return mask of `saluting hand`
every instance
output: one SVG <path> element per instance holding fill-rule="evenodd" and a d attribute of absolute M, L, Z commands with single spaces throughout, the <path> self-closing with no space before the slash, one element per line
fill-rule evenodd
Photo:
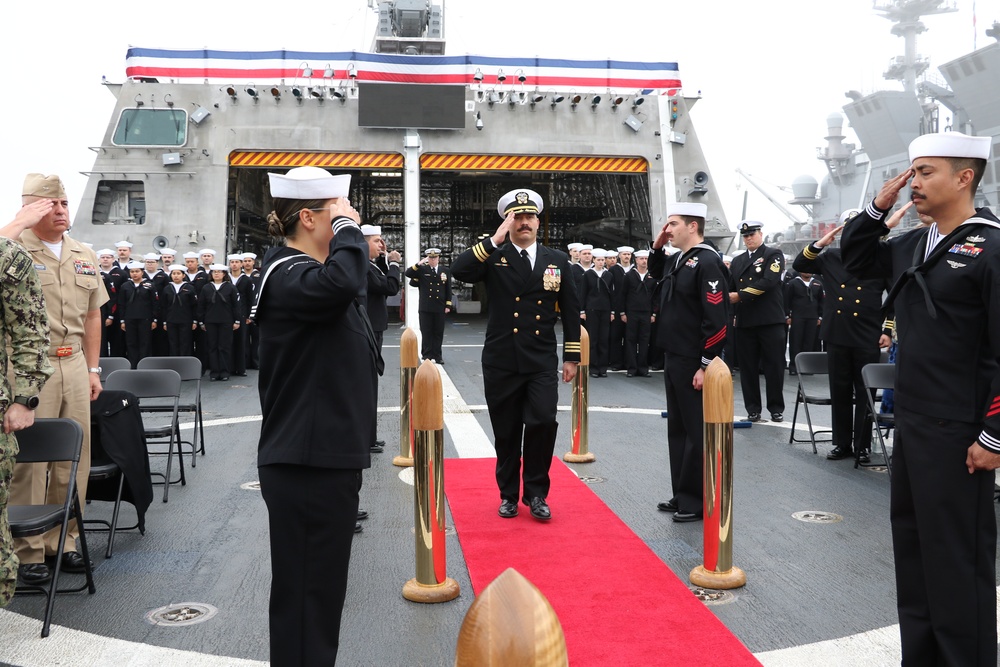
<path fill-rule="evenodd" d="M 360 215 L 350 204 L 348 197 L 340 197 L 335 199 L 331 207 L 332 218 L 343 217 L 347 217 L 353 220 L 360 225 Z"/>
<path fill-rule="evenodd" d="M 900 192 L 914 174 L 913 168 L 908 168 L 907 170 L 895 177 L 886 181 L 881 190 L 875 199 L 875 205 L 880 209 L 887 210 L 894 206 L 898 198 Z"/>
<path fill-rule="evenodd" d="M 494 234 L 491 239 L 493 245 L 498 247 L 504 240 L 514 224 L 516 216 L 513 212 L 509 212 Z"/>
<path fill-rule="evenodd" d="M 0 230 L 0 235 L 13 239 L 19 237 L 22 231 L 33 227 L 50 213 L 55 204 L 55 200 L 49 199 L 39 199 L 34 202 L 24 205 L 15 216 L 14 220 Z"/>
<path fill-rule="evenodd" d="M 390 262 L 397 262 L 401 261 L 401 256 L 399 252 L 394 250 L 388 253 L 387 260 Z"/>
<path fill-rule="evenodd" d="M 898 210 L 891 215 L 885 223 L 887 228 L 891 229 L 898 225 L 906 213 L 915 203 L 911 200 L 905 204 Z"/>
<path fill-rule="evenodd" d="M 817 248 L 822 248 L 831 244 L 839 233 L 844 229 L 845 225 L 840 225 L 829 232 L 820 239 L 814 243 Z"/>

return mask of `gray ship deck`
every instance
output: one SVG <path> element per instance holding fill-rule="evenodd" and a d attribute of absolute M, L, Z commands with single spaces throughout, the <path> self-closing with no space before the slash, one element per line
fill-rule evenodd
<path fill-rule="evenodd" d="M 188 473 L 187 487 L 172 487 L 167 505 L 157 495 L 147 515 L 147 534 L 120 533 L 113 558 L 104 559 L 105 535 L 89 534 L 98 593 L 58 596 L 51 637 L 39 640 L 43 603 L 41 597 L 18 597 L 0 616 L 0 662 L 18 665 L 256 665 L 268 661 L 267 605 L 270 576 L 265 508 L 258 491 L 240 488 L 255 479 L 259 410 L 253 370 L 249 377 L 204 384 L 208 451 Z M 887 665 L 899 662 L 888 511 L 888 477 L 874 470 L 855 470 L 851 461 L 827 462 L 823 445 L 817 457 L 808 444 L 787 444 L 795 394 L 794 378 L 785 377 L 786 422 L 735 431 L 735 564 L 746 572 L 748 582 L 730 601 L 709 607 L 765 665 Z M 418 605 L 401 598 L 402 585 L 414 575 L 412 490 L 403 469 L 391 465 L 398 448 L 398 328 L 389 329 L 386 338 L 386 373 L 380 385 L 379 431 L 389 443 L 365 476 L 361 505 L 371 513 L 355 543 L 341 637 L 340 665 L 451 665 L 459 626 L 474 597 L 459 542 L 453 534 L 447 538 L 448 573 L 461 587 L 462 595 L 450 604 Z M 600 479 L 591 487 L 685 583 L 691 568 L 701 563 L 702 524 L 675 524 L 654 505 L 669 497 L 662 372 L 648 379 L 612 372 L 607 379 L 591 380 L 590 446 L 598 461 L 569 466 L 579 474 Z M 445 333 L 445 370 L 456 394 L 446 385 L 445 456 L 454 457 L 491 438 L 479 362 L 486 321 L 480 318 L 450 321 Z M 181 602 L 206 603 L 219 611 L 204 623 L 179 627 L 155 626 L 145 619 L 150 610 Z M 843 521 L 821 524 L 799 522 L 791 514 L 810 509 L 843 516 Z M 568 412 L 562 412 L 557 456 L 568 449 Z M 94 517 L 110 514 L 110 503 L 93 503 L 87 511 Z M 569 408 L 569 388 L 563 385 L 560 404 Z M 829 411 L 820 408 L 817 421 L 829 424 Z M 736 416 L 744 416 L 737 381 Z M 550 498 L 554 514 L 560 513 L 559 497 Z M 164 459 L 153 457 L 154 470 Z M 83 575 L 66 575 L 66 583 Z"/>

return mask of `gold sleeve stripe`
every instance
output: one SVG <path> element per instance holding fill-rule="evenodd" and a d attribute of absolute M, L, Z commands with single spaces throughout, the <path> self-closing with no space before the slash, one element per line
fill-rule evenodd
<path fill-rule="evenodd" d="M 567 342 L 564 346 L 566 351 L 571 352 L 578 352 L 581 348 L 581 344 L 578 342 Z"/>
<path fill-rule="evenodd" d="M 819 253 L 813 251 L 811 245 L 804 247 L 803 251 L 803 256 L 807 259 L 812 260 L 817 258 Z"/>
<path fill-rule="evenodd" d="M 473 251 L 476 258 L 481 262 L 485 261 L 489 257 L 489 253 L 486 251 L 485 247 L 482 242 L 473 247 Z"/>
<path fill-rule="evenodd" d="M 883 329 L 895 330 L 895 324 L 894 319 L 886 319 L 883 324 Z"/>
<path fill-rule="evenodd" d="M 748 287 L 741 290 L 751 294 L 756 295 L 758 296 L 764 294 L 764 292 L 765 291 L 754 288 Z"/>

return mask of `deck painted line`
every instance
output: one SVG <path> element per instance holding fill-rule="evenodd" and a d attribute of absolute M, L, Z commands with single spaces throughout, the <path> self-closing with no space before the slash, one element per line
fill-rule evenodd
<path fill-rule="evenodd" d="M 442 381 L 445 426 L 448 430 L 460 458 L 495 458 L 496 454 L 492 441 L 485 432 L 462 397 L 459 391 L 443 368 L 438 367 Z"/>
<path fill-rule="evenodd" d="M 63 627 L 52 624 L 50 638 L 40 639 L 42 621 L 0 609 L 0 634 L 3 638 L 0 661 L 23 667 L 45 667 L 71 664 L 75 667 L 105 667 L 109 665 L 124 665 L 158 667 L 189 667 L 194 664 L 203 667 L 266 667 L 270 663 L 175 649 L 116 639 Z"/>

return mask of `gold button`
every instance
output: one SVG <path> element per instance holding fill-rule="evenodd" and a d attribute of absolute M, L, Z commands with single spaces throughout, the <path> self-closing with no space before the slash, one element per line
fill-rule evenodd
<path fill-rule="evenodd" d="M 861 291 L 862 287 L 860 286 L 858 286 L 857 289 L 859 291 Z"/>
<path fill-rule="evenodd" d="M 536 315 L 536 320 L 540 320 L 540 315 Z"/>
<path fill-rule="evenodd" d="M 514 315 L 515 318 L 519 317 L 519 313 L 515 312 Z"/>
<path fill-rule="evenodd" d="M 518 302 L 520 301 L 520 297 L 515 297 L 515 301 Z"/>
<path fill-rule="evenodd" d="M 842 289 L 845 289 L 846 287 L 845 283 L 844 285 L 843 283 L 841 286 Z"/>
<path fill-rule="evenodd" d="M 855 302 L 856 304 L 860 304 L 860 300 L 856 300 Z"/>
<path fill-rule="evenodd" d="M 542 301 L 540 299 L 537 303 L 537 305 L 542 305 Z"/>
<path fill-rule="evenodd" d="M 843 301 L 843 297 L 838 297 L 838 301 Z"/>
<path fill-rule="evenodd" d="M 840 310 L 835 311 L 838 313 L 836 314 L 841 314 L 842 311 Z"/>
<path fill-rule="evenodd" d="M 535 333 L 537 335 L 539 335 L 540 331 L 539 333 L 539 330 L 536 330 Z"/>
<path fill-rule="evenodd" d="M 514 334 L 518 333 L 518 329 L 516 328 L 514 328 L 513 331 Z"/>
<path fill-rule="evenodd" d="M 858 313 L 856 312 L 852 314 L 856 317 L 858 316 Z"/>

